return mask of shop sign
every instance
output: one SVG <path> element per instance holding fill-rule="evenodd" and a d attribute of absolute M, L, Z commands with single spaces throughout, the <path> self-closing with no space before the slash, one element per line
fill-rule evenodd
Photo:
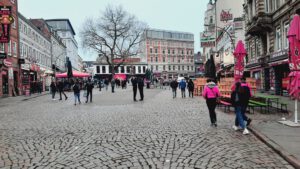
<path fill-rule="evenodd" d="M 21 69 L 26 70 L 28 70 L 29 71 L 30 69 L 30 65 L 28 64 L 22 64 L 21 67 Z"/>
<path fill-rule="evenodd" d="M 2 28 L 2 33 L 0 37 L 0 43 L 7 43 L 9 42 L 10 34 L 10 25 L 14 22 L 14 18 L 12 16 L 11 10 L 11 6 L 0 6 L 0 21 Z"/>
<path fill-rule="evenodd" d="M 9 68 L 8 71 L 9 79 L 14 79 L 13 72 L 13 68 Z"/>
<path fill-rule="evenodd" d="M 222 11 L 220 15 L 220 21 L 225 21 L 226 22 L 233 19 L 233 14 L 230 13 L 228 9 L 228 11 L 222 10 Z"/>
<path fill-rule="evenodd" d="M 271 54 L 271 58 L 274 58 L 282 56 L 288 55 L 288 50 L 280 50 L 282 51 L 275 52 Z"/>
<path fill-rule="evenodd" d="M 3 64 L 7 67 L 11 67 L 12 66 L 12 62 L 11 62 L 6 59 L 4 59 Z"/>

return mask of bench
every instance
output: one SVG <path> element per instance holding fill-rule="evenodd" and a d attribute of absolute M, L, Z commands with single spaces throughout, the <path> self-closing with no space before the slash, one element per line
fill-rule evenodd
<path fill-rule="evenodd" d="M 266 114 L 266 109 L 268 106 L 268 104 L 262 102 L 251 100 L 249 100 L 248 108 L 249 107 L 250 109 L 250 106 L 253 110 L 253 114 L 254 112 L 254 108 L 256 107 L 260 107 L 261 109 L 261 113 L 262 111 L 263 106 L 265 108 L 265 112 Z M 268 111 L 269 113 L 269 110 Z"/>
<path fill-rule="evenodd" d="M 226 107 L 229 112 L 230 112 L 230 108 L 232 105 L 232 104 L 228 102 L 223 100 L 219 100 L 219 104 L 224 106 L 224 110 L 226 113 Z"/>
<path fill-rule="evenodd" d="M 283 107 L 285 107 L 285 108 L 284 112 L 288 113 L 287 107 L 287 103 L 279 102 L 279 103 L 281 107 L 281 112 L 283 112 Z"/>

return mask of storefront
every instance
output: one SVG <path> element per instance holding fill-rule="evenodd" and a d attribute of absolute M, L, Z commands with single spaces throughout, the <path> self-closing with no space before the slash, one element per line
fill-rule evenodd
<path fill-rule="evenodd" d="M 14 64 L 12 60 L 13 59 L 3 59 L 5 60 L 1 60 L 0 79 L 0 96 L 15 96 L 19 95 L 19 84 L 17 64 Z"/>

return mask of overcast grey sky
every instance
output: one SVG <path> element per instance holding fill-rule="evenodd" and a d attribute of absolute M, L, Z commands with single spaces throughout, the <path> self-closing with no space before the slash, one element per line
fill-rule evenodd
<path fill-rule="evenodd" d="M 146 22 L 150 28 L 162 29 L 178 31 L 190 32 L 194 34 L 195 46 L 195 52 L 200 51 L 199 42 L 199 32 L 202 31 L 203 27 L 204 14 L 208 0 L 19 0 L 19 12 L 23 14 L 27 18 L 42 18 L 46 19 L 63 18 L 69 18 L 76 33 L 76 38 L 79 44 L 79 31 L 86 17 L 99 16 L 108 4 L 115 5 L 121 4 L 128 12 L 137 16 L 139 20 Z M 81 50 L 78 53 L 83 57 L 84 60 L 93 60 L 94 56 Z"/>

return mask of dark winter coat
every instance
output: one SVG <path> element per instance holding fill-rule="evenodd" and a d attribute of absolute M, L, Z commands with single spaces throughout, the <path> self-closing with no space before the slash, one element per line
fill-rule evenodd
<path fill-rule="evenodd" d="M 176 89 L 178 86 L 178 82 L 175 80 L 173 80 L 170 84 L 171 88 Z"/>
<path fill-rule="evenodd" d="M 188 89 L 189 91 L 193 91 L 194 89 L 194 85 L 193 81 L 189 81 L 188 84 Z"/>

